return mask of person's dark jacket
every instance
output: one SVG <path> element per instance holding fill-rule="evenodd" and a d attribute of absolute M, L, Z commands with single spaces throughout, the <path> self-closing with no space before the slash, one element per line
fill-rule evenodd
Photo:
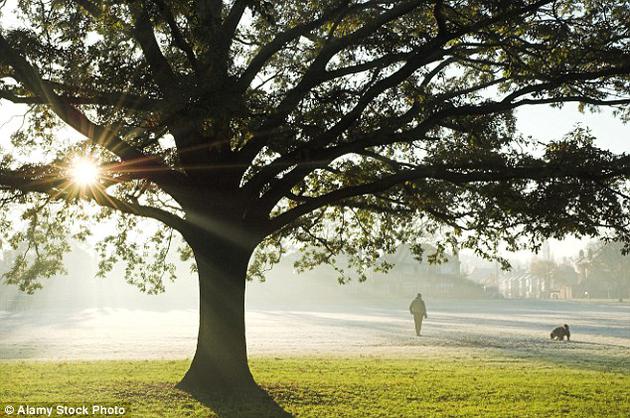
<path fill-rule="evenodd" d="M 427 317 L 426 307 L 424 302 L 421 298 L 417 298 L 412 301 L 412 302 L 409 308 L 410 312 L 412 315 L 416 315 Z"/>

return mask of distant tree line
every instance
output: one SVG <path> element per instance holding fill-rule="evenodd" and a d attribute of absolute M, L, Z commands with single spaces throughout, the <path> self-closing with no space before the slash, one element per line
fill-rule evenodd
<path fill-rule="evenodd" d="M 582 276 L 581 285 L 586 296 L 591 297 L 602 297 L 618 299 L 620 301 L 629 297 L 630 285 L 630 256 L 621 252 L 621 244 L 612 242 L 608 243 L 598 241 L 588 245 L 585 251 L 580 251 L 577 263 L 579 269 Z"/>

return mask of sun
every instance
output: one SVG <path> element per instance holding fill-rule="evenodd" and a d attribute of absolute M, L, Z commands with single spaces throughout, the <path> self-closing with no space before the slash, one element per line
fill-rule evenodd
<path fill-rule="evenodd" d="M 80 186 L 85 187 L 93 185 L 98 182 L 100 175 L 100 170 L 98 164 L 94 161 L 85 157 L 76 157 L 72 163 L 69 172 L 71 178 L 74 183 Z"/>

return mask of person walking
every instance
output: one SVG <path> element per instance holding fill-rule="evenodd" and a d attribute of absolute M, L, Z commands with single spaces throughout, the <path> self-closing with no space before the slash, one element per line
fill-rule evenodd
<path fill-rule="evenodd" d="M 420 293 L 418 293 L 415 299 L 411 303 L 409 309 L 414 318 L 415 328 L 417 336 L 421 336 L 421 330 L 423 319 L 427 318 L 427 314 L 425 302 L 424 302 Z"/>

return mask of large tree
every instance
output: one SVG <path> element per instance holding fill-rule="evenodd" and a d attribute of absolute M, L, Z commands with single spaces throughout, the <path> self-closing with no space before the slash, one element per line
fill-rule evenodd
<path fill-rule="evenodd" d="M 419 251 L 422 236 L 435 236 L 438 261 L 447 247 L 467 247 L 491 258 L 502 241 L 508 248 L 539 247 L 544 236 L 609 234 L 611 238 L 628 242 L 630 157 L 598 149 L 587 129 L 580 127 L 558 140 L 543 144 L 519 134 L 515 127 L 515 108 L 578 102 L 583 109 L 611 106 L 620 118 L 627 118 L 630 99 L 630 2 L 621 0 L 413 1 L 361 0 L 284 1 L 250 0 L 66 0 L 22 1 L 0 34 L 0 98 L 29 107 L 24 126 L 1 151 L 0 174 L 4 237 L 21 253 L 5 278 L 28 291 L 61 270 L 65 236 L 86 237 L 89 218 L 110 223 L 120 229 L 102 242 L 102 270 L 110 270 L 116 258 L 127 262 L 127 278 L 150 292 L 161 289 L 164 268 L 172 275 L 166 256 L 174 230 L 188 243 L 182 254 L 193 258 L 199 275 L 200 320 L 197 352 L 180 386 L 193 392 L 254 386 L 247 362 L 243 305 L 248 262 L 252 276 L 260 273 L 290 245 L 303 250 L 302 267 L 333 260 L 342 252 L 349 265 L 338 267 L 342 280 L 356 273 L 361 280 L 367 267 L 387 269 L 382 256 L 404 242 Z M 162 223 L 149 241 L 137 242 L 145 229 L 137 217 L 152 218 Z M 98 174 L 82 166 L 77 157 L 98 162 Z"/>

